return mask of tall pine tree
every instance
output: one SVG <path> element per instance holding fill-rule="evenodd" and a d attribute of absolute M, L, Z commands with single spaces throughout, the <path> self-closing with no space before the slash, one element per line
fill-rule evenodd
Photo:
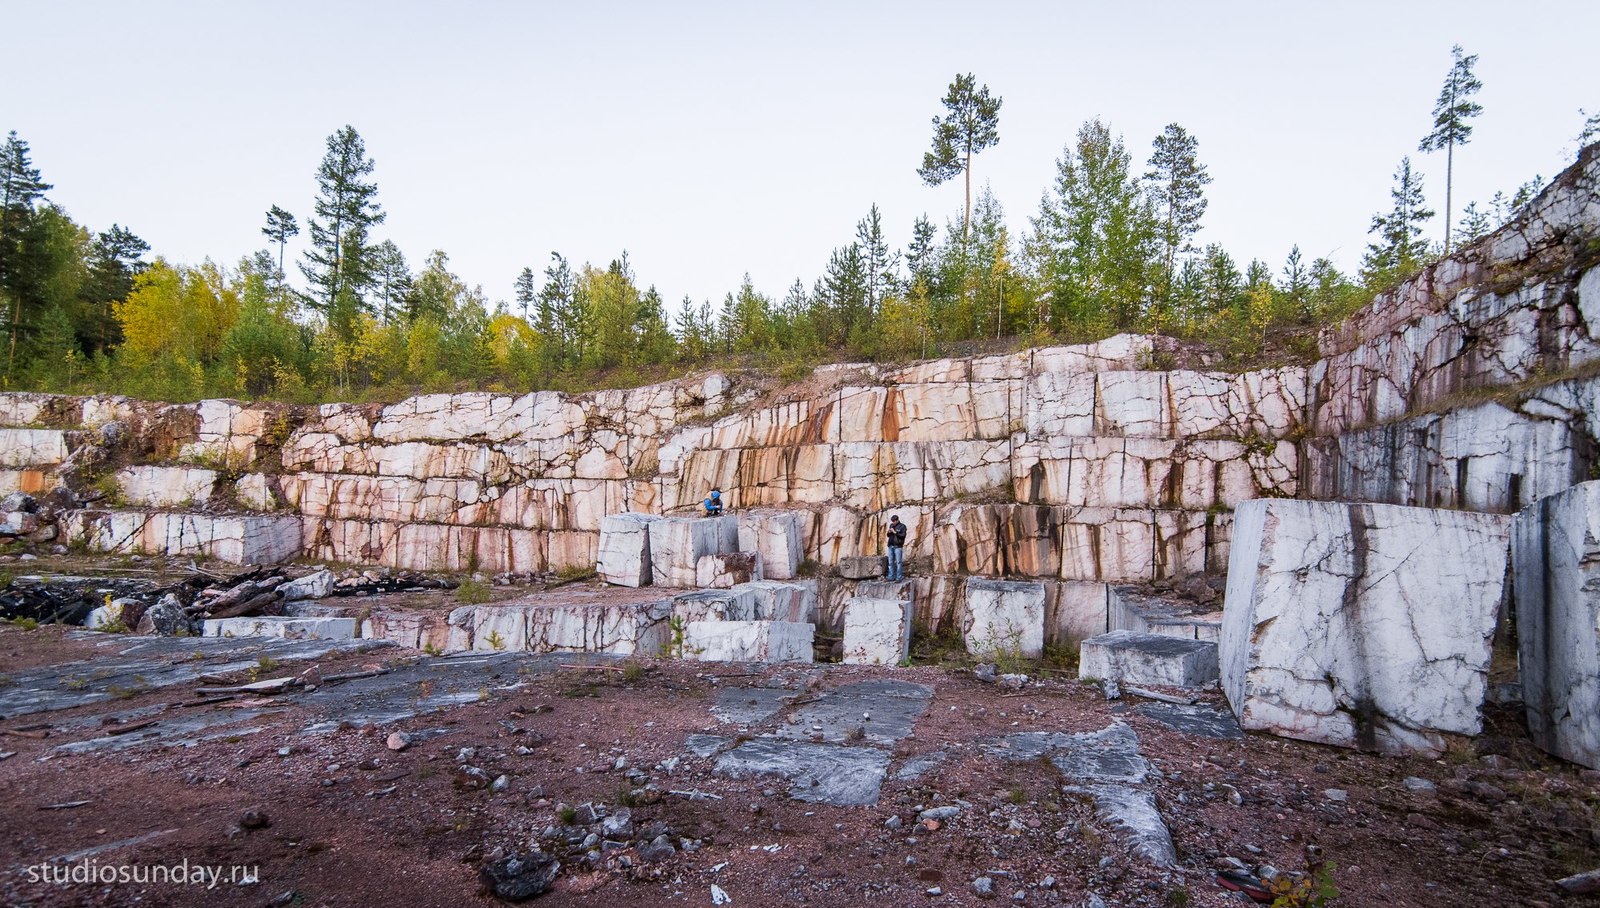
<path fill-rule="evenodd" d="M 34 214 L 34 206 L 52 186 L 41 179 L 40 170 L 32 166 L 28 143 L 18 138 L 14 130 L 9 132 L 4 147 L 0 151 L 0 294 L 10 297 L 8 325 L 9 339 L 6 376 L 8 386 L 16 365 L 19 335 L 24 317 L 23 305 L 25 293 L 17 274 L 17 261 L 22 251 L 23 240 Z"/>
<path fill-rule="evenodd" d="M 326 153 L 317 173 L 318 195 L 309 224 L 310 245 L 301 268 L 313 291 L 308 299 L 312 307 L 322 312 L 341 337 L 348 337 L 359 309 L 366 307 L 362 296 L 373 280 L 373 248 L 369 234 L 370 228 L 383 222 L 385 215 L 376 199 L 377 185 L 369 179 L 376 167 L 356 129 L 347 125 L 328 137 Z"/>
<path fill-rule="evenodd" d="M 1443 149 L 1447 151 L 1447 167 L 1444 253 L 1448 256 L 1451 246 L 1451 197 L 1453 178 L 1453 148 L 1469 142 L 1472 132 L 1471 119 L 1482 113 L 1482 106 L 1469 99 L 1483 86 L 1472 72 L 1478 55 L 1464 55 L 1460 44 L 1452 47 L 1454 61 L 1448 74 L 1433 112 L 1434 122 L 1433 130 L 1420 141 L 1419 150 L 1425 152 Z"/>
<path fill-rule="evenodd" d="M 1198 142 L 1179 125 L 1173 122 L 1153 142 L 1153 154 L 1147 163 L 1151 169 L 1146 175 L 1157 212 L 1160 240 L 1164 248 L 1162 292 L 1164 298 L 1170 298 L 1172 284 L 1175 278 L 1175 255 L 1191 248 L 1189 241 L 1200 229 L 1200 221 L 1207 207 L 1204 188 L 1212 179 L 1197 157 Z"/>
<path fill-rule="evenodd" d="M 1418 267 L 1427 253 L 1427 245 L 1423 238 L 1423 224 L 1435 214 L 1426 207 L 1421 176 L 1413 172 L 1410 161 L 1406 156 L 1394 175 L 1395 184 L 1391 191 L 1392 207 L 1388 213 L 1374 215 L 1368 234 L 1376 234 L 1377 240 L 1369 245 L 1362 264 L 1362 277 L 1370 288 L 1387 284 Z"/>
<path fill-rule="evenodd" d="M 987 86 L 977 86 L 974 76 L 969 73 L 956 76 L 942 102 L 947 110 L 945 117 L 933 117 L 934 132 L 931 150 L 925 153 L 923 163 L 917 172 L 928 186 L 937 186 L 960 174 L 965 174 L 965 200 L 963 224 L 963 240 L 967 234 L 971 218 L 971 162 L 974 155 L 998 143 L 998 113 L 1004 99 L 991 96 Z"/>

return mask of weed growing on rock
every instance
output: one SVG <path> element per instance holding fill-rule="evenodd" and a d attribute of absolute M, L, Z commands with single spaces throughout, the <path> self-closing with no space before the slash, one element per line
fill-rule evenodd
<path fill-rule="evenodd" d="M 461 582 L 456 591 L 456 601 L 466 604 L 482 604 L 490 601 L 492 594 L 490 588 L 483 582 L 470 578 Z"/>

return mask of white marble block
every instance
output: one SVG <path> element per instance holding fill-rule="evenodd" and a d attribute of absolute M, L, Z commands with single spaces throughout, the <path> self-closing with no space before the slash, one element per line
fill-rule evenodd
<path fill-rule="evenodd" d="M 760 554 L 753 552 L 736 552 L 702 556 L 697 563 L 696 574 L 696 586 L 702 588 L 728 588 L 763 579 L 763 564 Z"/>
<path fill-rule="evenodd" d="M 1600 770 L 1600 502 L 1600 481 L 1591 481 L 1537 501 L 1517 515 L 1512 525 L 1520 678 L 1530 736 L 1538 746 L 1557 757 Z"/>
<path fill-rule="evenodd" d="M 656 516 L 636 513 L 621 513 L 607 516 L 601 520 L 597 572 L 600 579 L 610 584 L 633 587 L 647 586 L 652 583 L 651 553 L 649 526 L 662 518 Z"/>
<path fill-rule="evenodd" d="M 853 597 L 844 604 L 844 649 L 843 662 L 847 664 L 898 665 L 908 658 L 913 616 L 912 601 Z"/>
<path fill-rule="evenodd" d="M 657 520 L 648 524 L 648 542 L 650 551 L 652 582 L 659 586 L 691 588 L 695 586 L 697 565 L 702 556 L 717 554 L 723 550 L 723 523 L 733 521 L 735 541 L 737 537 L 737 524 L 735 518 L 680 517 Z"/>
<path fill-rule="evenodd" d="M 489 606 L 462 606 L 449 613 L 447 651 L 591 652 L 624 655 L 659 655 L 666 650 L 669 640 L 670 599 L 645 602 L 600 604 L 582 603 L 544 605 L 531 601 Z"/>
<path fill-rule="evenodd" d="M 1215 643 L 1164 635 L 1135 633 L 1125 630 L 1115 630 L 1086 639 L 1080 645 L 1080 678 L 1095 678 L 1117 682 L 1191 688 L 1208 685 L 1218 680 L 1217 647 Z"/>
<path fill-rule="evenodd" d="M 754 598 L 754 615 L 756 619 L 792 622 L 815 623 L 818 617 L 816 593 L 811 587 L 803 584 L 763 580 L 738 585 L 732 589 L 737 593 L 749 592 Z"/>
<path fill-rule="evenodd" d="M 671 600 L 672 619 L 675 623 L 684 624 L 697 621 L 748 621 L 757 619 L 756 592 L 747 584 L 737 588 L 715 590 L 709 589 L 680 594 Z"/>
<path fill-rule="evenodd" d="M 786 580 L 796 578 L 803 555 L 803 527 L 805 516 L 796 511 L 753 511 L 737 515 L 739 550 L 760 553 L 765 579 Z"/>
<path fill-rule="evenodd" d="M 992 659 L 1003 654 L 1031 659 L 1043 656 L 1046 590 L 1043 583 L 997 580 L 974 577 L 967 580 L 962 619 L 963 638 L 968 652 L 979 658 Z"/>
<path fill-rule="evenodd" d="M 211 495 L 219 474 L 213 470 L 191 467 L 142 465 L 123 468 L 115 474 L 118 495 L 123 502 L 132 506 L 165 508 L 170 507 L 203 507 Z"/>
<path fill-rule="evenodd" d="M 1262 499 L 1244 502 L 1236 512 L 1219 653 L 1223 688 L 1243 727 L 1321 743 L 1393 753 L 1443 751 L 1445 733 L 1472 735 L 1481 731 L 1491 645 L 1504 586 L 1510 518 L 1486 514 L 1387 505 Z"/>
<path fill-rule="evenodd" d="M 355 619 L 334 617 L 306 618 L 262 616 L 203 620 L 202 637 L 279 637 L 287 639 L 322 639 L 341 640 L 354 638 L 357 630 Z"/>
<path fill-rule="evenodd" d="M 738 662 L 813 662 L 813 644 L 814 626 L 808 623 L 760 620 L 748 621 L 730 621 L 709 620 L 691 622 L 686 625 L 683 649 L 684 658 L 701 661 Z"/>

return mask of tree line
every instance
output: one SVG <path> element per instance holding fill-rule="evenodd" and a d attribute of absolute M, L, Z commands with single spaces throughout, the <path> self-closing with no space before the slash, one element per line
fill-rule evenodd
<path fill-rule="evenodd" d="M 420 390 L 581 388 L 646 381 L 701 364 L 803 367 L 833 358 L 897 359 L 931 357 L 1007 345 L 1093 340 L 1118 331 L 1160 332 L 1209 344 L 1234 365 L 1311 355 L 1313 333 L 1448 250 L 1451 241 L 1470 241 L 1507 221 L 1539 188 L 1539 178 L 1483 207 L 1471 203 L 1437 243 L 1423 237 L 1433 213 L 1408 157 L 1396 168 L 1390 208 L 1373 216 L 1367 252 L 1354 275 L 1291 247 L 1281 264 L 1237 260 L 1217 243 L 1198 245 L 1210 180 L 1196 136 L 1173 122 L 1138 154 L 1099 117 L 1084 123 L 1063 150 L 1034 213 L 1013 223 L 985 185 L 973 194 L 974 161 L 999 141 L 1002 100 L 968 73 L 951 81 L 918 174 L 930 186 L 963 177 L 963 210 L 940 226 L 919 215 L 904 249 L 892 247 L 878 206 L 871 205 L 809 286 L 799 278 L 782 295 L 768 295 L 746 279 L 720 301 L 683 299 L 673 306 L 636 275 L 625 251 L 604 266 L 576 265 L 557 251 L 523 268 L 509 284 L 510 298 L 494 302 L 451 270 L 445 251 L 431 251 L 415 269 L 395 243 L 377 235 L 385 220 L 371 155 L 351 125 L 329 135 L 305 221 L 275 202 L 264 213 L 264 248 L 233 265 L 169 263 L 121 224 L 93 234 L 56 205 L 26 143 L 12 131 L 0 157 L 0 324 L 5 325 L 5 388 L 114 392 L 170 400 L 223 396 L 296 400 L 391 398 Z M 1447 201 L 1455 150 L 1470 141 L 1476 60 L 1458 47 L 1421 151 L 1446 151 Z M 285 249 L 304 229 L 308 243 L 291 282 Z"/>

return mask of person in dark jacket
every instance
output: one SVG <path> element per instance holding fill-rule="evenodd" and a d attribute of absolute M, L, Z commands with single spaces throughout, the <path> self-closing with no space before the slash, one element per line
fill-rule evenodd
<path fill-rule="evenodd" d="M 893 581 L 903 580 L 903 551 L 908 533 L 906 525 L 900 522 L 897 515 L 892 515 L 887 531 L 888 571 L 888 580 Z"/>

